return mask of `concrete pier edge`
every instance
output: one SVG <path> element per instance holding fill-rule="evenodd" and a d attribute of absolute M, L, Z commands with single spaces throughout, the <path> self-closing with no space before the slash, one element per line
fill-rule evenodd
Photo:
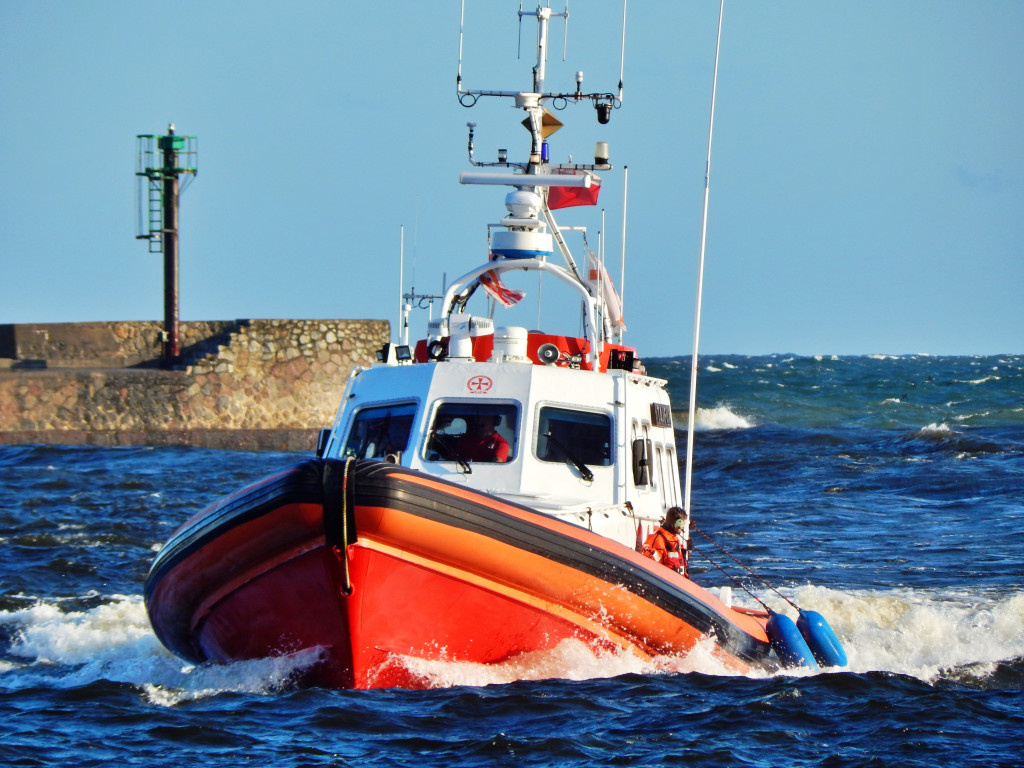
<path fill-rule="evenodd" d="M 386 320 L 246 320 L 181 322 L 183 365 L 174 371 L 159 369 L 160 324 L 155 321 L 0 325 L 0 444 L 127 445 L 185 445 L 246 450 L 313 450 L 319 428 L 331 425 L 347 378 L 354 367 L 369 365 L 391 334 Z"/>

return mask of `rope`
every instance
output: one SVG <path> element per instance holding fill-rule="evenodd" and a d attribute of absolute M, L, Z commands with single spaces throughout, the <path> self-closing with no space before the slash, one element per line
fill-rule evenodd
<path fill-rule="evenodd" d="M 347 551 L 350 538 L 349 523 L 349 470 L 352 457 L 345 459 L 344 467 L 339 459 L 321 459 L 322 508 L 325 542 L 343 568 L 344 580 L 340 593 L 346 596 L 352 594 L 352 588 Z"/>
<path fill-rule="evenodd" d="M 345 461 L 342 486 L 342 539 L 344 550 L 339 551 L 335 545 L 335 553 L 342 561 L 344 569 L 344 585 L 341 591 L 343 595 L 348 596 L 352 594 L 352 588 L 349 569 L 349 560 L 347 556 L 348 532 L 348 492 L 349 470 L 353 458 L 349 456 Z"/>
<path fill-rule="evenodd" d="M 738 587 L 745 592 L 765 609 L 770 612 L 769 606 L 742 583 L 725 570 L 722 566 L 717 563 L 708 555 L 700 549 L 693 547 L 693 550 L 700 554 L 712 565 L 719 570 Z"/>
<path fill-rule="evenodd" d="M 774 587 L 736 558 L 715 541 L 712 537 L 700 529 L 691 521 L 691 528 L 699 533 L 721 552 L 728 557 L 751 576 L 772 591 L 799 612 L 802 612 L 800 608 L 788 598 L 782 594 Z M 702 553 L 709 561 L 725 573 L 723 569 L 711 560 L 706 554 Z M 758 599 L 758 601 L 767 609 L 766 605 Z M 745 591 L 751 594 L 748 590 L 744 587 Z"/>

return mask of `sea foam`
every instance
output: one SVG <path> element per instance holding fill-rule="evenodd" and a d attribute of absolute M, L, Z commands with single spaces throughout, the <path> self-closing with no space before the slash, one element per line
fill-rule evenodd
<path fill-rule="evenodd" d="M 781 592 L 801 608 L 820 612 L 830 622 L 850 660 L 845 670 L 858 673 L 883 672 L 905 675 L 931 683 L 964 669 L 982 677 L 1001 661 L 1024 657 L 1024 593 L 990 594 L 967 591 L 936 592 L 906 589 L 874 591 L 845 591 L 815 586 L 806 586 Z M 400 657 L 401 664 L 432 687 L 473 686 L 507 683 L 519 680 L 608 678 L 628 673 L 649 674 L 697 673 L 716 676 L 735 676 L 742 673 L 722 662 L 710 640 L 700 643 L 687 654 L 642 658 L 627 652 L 596 651 L 578 640 L 565 640 L 549 651 L 532 652 L 500 664 L 489 665 Z M 807 676 L 836 670 L 785 669 L 772 672 L 757 668 L 743 671 L 744 677 Z M 774 609 L 796 618 L 797 612 L 772 592 L 757 596 Z"/>
<path fill-rule="evenodd" d="M 907 675 L 931 683 L 958 668 L 989 664 L 1024 657 L 1024 592 L 994 593 L 952 589 L 946 592 L 906 589 L 871 591 L 843 591 L 807 585 L 792 592 L 790 598 L 802 608 L 816 610 L 824 615 L 843 644 L 849 659 L 848 670 L 855 672 L 881 671 Z"/>
<path fill-rule="evenodd" d="M 227 692 L 272 693 L 289 687 L 295 676 L 320 660 L 320 649 L 311 649 L 294 655 L 222 664 L 191 665 L 176 658 L 160 645 L 149 626 L 141 596 L 119 596 L 88 611 L 68 612 L 45 602 L 20 610 L 0 613 L 0 622 L 13 631 L 10 655 L 23 661 L 0 664 L 0 687 L 11 689 L 43 683 L 67 688 L 104 679 L 136 685 L 149 703 L 166 707 Z M 966 669 L 975 676 L 988 675 L 998 662 L 1024 657 L 1024 592 L 996 593 L 960 589 L 943 592 L 908 589 L 846 591 L 808 585 L 780 592 L 800 608 L 818 611 L 827 619 L 848 653 L 850 672 L 890 672 L 932 682 Z M 549 650 L 529 652 L 496 665 L 398 656 L 393 659 L 430 687 L 475 686 L 557 678 L 579 680 L 614 677 L 625 674 L 673 674 L 698 673 L 717 676 L 812 675 L 811 670 L 738 670 L 724 663 L 709 640 L 700 643 L 687 654 L 647 657 L 623 650 L 595 649 L 578 640 L 564 640 Z M 796 614 L 775 592 L 757 595 L 779 613 Z"/>
<path fill-rule="evenodd" d="M 12 638 L 9 654 L 23 662 L 0 665 L 0 687 L 17 688 L 43 683 L 64 688 L 105 680 L 138 685 L 154 705 L 172 704 L 227 692 L 268 693 L 286 687 L 296 675 L 319 660 L 319 648 L 293 655 L 224 664 L 193 665 L 176 658 L 161 645 L 151 629 L 141 595 L 110 597 L 108 602 L 86 611 L 63 611 L 58 602 L 41 601 L 24 609 L 0 612 L 0 624 L 6 625 Z"/>
<path fill-rule="evenodd" d="M 734 412 L 726 405 L 720 405 L 713 408 L 697 408 L 696 430 L 714 430 L 745 429 L 755 426 L 750 420 Z"/>

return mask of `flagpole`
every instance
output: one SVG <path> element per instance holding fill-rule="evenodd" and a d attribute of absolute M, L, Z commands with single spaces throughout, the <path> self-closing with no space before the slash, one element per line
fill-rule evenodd
<path fill-rule="evenodd" d="M 697 284 L 693 344 L 691 360 L 686 459 L 685 470 L 684 509 L 689 517 L 691 508 L 691 497 L 694 436 L 696 418 L 696 400 L 699 344 L 702 302 L 702 291 L 706 244 L 707 221 L 709 198 L 711 152 L 722 24 L 724 12 L 724 0 L 720 0 L 720 9 L 716 45 L 707 148 L 706 167 Z"/>

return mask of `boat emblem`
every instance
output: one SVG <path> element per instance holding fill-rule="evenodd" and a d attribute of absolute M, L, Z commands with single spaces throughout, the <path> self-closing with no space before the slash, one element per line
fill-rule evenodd
<path fill-rule="evenodd" d="M 479 394 L 488 392 L 493 387 L 493 382 L 490 377 L 483 375 L 476 375 L 467 380 L 467 389 L 471 392 Z"/>

